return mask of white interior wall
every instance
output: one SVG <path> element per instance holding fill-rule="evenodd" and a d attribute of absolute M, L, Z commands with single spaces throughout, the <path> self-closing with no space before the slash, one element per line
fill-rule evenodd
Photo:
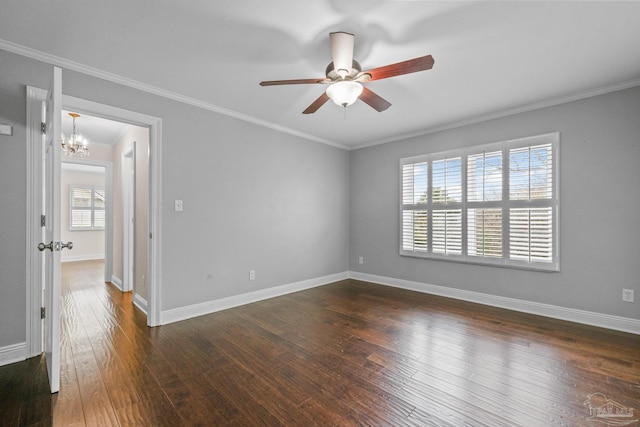
<path fill-rule="evenodd" d="M 65 169 L 64 165 L 61 174 L 61 238 L 63 242 L 73 242 L 73 247 L 71 251 L 66 249 L 61 252 L 61 262 L 88 260 L 95 259 L 104 259 L 105 253 L 105 230 L 69 230 L 70 214 L 69 189 L 70 185 L 93 185 L 105 187 L 105 168 L 101 167 L 91 167 L 92 171 L 78 171 Z"/>
<path fill-rule="evenodd" d="M 134 142 L 136 146 L 135 207 L 135 223 L 134 286 L 134 292 L 145 301 L 148 297 L 147 280 L 148 241 L 149 226 L 148 222 L 149 208 L 149 129 L 132 125 L 114 145 L 113 149 L 114 169 L 113 201 L 114 223 L 113 231 L 114 235 L 113 262 L 114 267 L 113 274 L 117 280 L 121 280 L 123 276 L 123 252 L 122 247 L 123 241 L 122 220 L 123 214 L 122 185 L 122 156 L 133 148 Z"/>

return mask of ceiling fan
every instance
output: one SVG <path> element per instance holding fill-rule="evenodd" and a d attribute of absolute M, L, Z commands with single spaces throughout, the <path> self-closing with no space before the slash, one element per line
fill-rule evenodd
<path fill-rule="evenodd" d="M 302 114 L 310 114 L 315 112 L 330 99 L 337 105 L 346 107 L 360 99 L 380 113 L 391 106 L 389 102 L 361 84 L 367 82 L 432 69 L 434 62 L 433 56 L 429 55 L 408 60 L 364 71 L 363 72 L 360 65 L 353 57 L 355 35 L 344 32 L 331 32 L 330 38 L 332 61 L 326 68 L 326 78 L 320 78 L 267 81 L 260 82 L 260 86 L 269 86 L 299 84 L 329 84 L 329 86 Z"/>

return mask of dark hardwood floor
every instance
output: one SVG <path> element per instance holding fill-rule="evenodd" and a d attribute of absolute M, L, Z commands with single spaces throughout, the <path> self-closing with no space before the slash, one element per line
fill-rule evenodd
<path fill-rule="evenodd" d="M 173 426 L 279 426 L 559 426 L 605 426 L 627 421 L 631 427 L 640 425 L 640 336 L 622 333 L 351 280 L 328 285 L 160 327 L 148 329 L 145 316 L 132 305 L 132 296 L 102 282 L 101 262 L 63 263 L 61 387 L 59 394 L 49 395 L 44 359 L 39 357 L 0 368 L 0 403 L 1 425 L 119 426 L 134 425 Z M 614 409 L 633 411 L 633 417 L 605 417 L 589 420 L 595 407 L 606 404 L 605 395 Z"/>

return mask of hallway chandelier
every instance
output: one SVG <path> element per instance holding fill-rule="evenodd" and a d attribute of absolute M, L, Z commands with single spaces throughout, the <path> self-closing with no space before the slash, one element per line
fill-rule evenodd
<path fill-rule="evenodd" d="M 72 156 L 76 154 L 83 156 L 89 156 L 88 140 L 84 137 L 76 133 L 76 118 L 80 117 L 80 115 L 76 113 L 68 113 L 73 119 L 73 129 L 72 133 L 68 139 L 65 139 L 64 133 L 62 136 L 62 149 L 65 155 Z"/>

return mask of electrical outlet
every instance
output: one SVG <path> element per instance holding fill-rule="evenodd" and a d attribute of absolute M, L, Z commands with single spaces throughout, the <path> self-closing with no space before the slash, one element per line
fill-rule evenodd
<path fill-rule="evenodd" d="M 364 264 L 364 257 L 360 256 L 359 259 L 359 264 Z"/>
<path fill-rule="evenodd" d="M 179 212 L 183 211 L 183 201 L 181 200 L 175 200 L 174 203 L 174 211 Z"/>
<path fill-rule="evenodd" d="M 255 270 L 250 270 L 249 273 L 249 280 L 253 281 L 254 279 L 255 281 Z"/>
<path fill-rule="evenodd" d="M 627 302 L 634 302 L 634 290 L 632 289 L 623 289 L 622 292 L 622 301 Z"/>

